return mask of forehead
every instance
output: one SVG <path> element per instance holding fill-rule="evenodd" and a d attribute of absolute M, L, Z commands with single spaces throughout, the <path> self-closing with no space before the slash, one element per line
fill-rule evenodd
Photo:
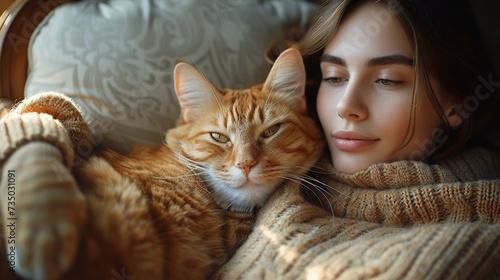
<path fill-rule="evenodd" d="M 221 104 L 216 106 L 221 106 L 219 117 L 225 118 L 227 123 L 238 123 L 243 124 L 251 122 L 258 122 L 262 123 L 272 115 L 280 110 L 279 106 L 274 98 L 267 93 L 256 89 L 246 89 L 244 90 L 229 90 L 225 91 L 221 99 Z"/>
<path fill-rule="evenodd" d="M 220 100 L 225 112 L 230 111 L 237 111 L 240 115 L 247 111 L 260 105 L 262 97 L 260 97 L 257 93 L 250 89 L 244 89 L 242 90 L 225 90 Z"/>
<path fill-rule="evenodd" d="M 279 102 L 280 98 L 276 94 L 270 93 L 259 88 L 249 88 L 251 89 L 235 90 L 227 90 L 223 91 L 223 95 L 221 100 L 227 107 L 234 106 L 238 106 L 242 109 L 252 109 L 252 107 L 259 107 L 259 109 L 271 109 L 276 106 L 281 106 L 283 102 Z M 275 106 L 268 106 L 273 105 Z"/>
<path fill-rule="evenodd" d="M 410 57 L 414 57 L 410 42 L 405 31 L 398 18 L 394 15 L 394 11 L 390 9 L 383 3 L 378 2 L 376 3 L 364 3 L 350 10 L 341 21 L 339 28 L 332 39 L 325 48 L 325 53 L 332 54 L 347 59 L 351 58 L 354 59 L 361 56 L 366 57 L 372 57 L 399 54 Z"/>

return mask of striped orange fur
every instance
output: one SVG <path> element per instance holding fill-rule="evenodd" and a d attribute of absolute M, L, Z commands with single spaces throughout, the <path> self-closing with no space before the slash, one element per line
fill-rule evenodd
<path fill-rule="evenodd" d="M 286 182 L 297 182 L 316 161 L 323 146 L 321 133 L 307 113 L 304 96 L 305 75 L 301 57 L 298 51 L 291 49 L 284 52 L 275 63 L 265 83 L 245 90 L 220 90 L 211 84 L 192 66 L 182 63 L 177 65 L 174 71 L 176 90 L 183 113 L 179 125 L 166 133 L 165 145 L 157 147 L 138 146 L 127 156 L 111 151 L 101 152 L 77 168 L 74 173 L 87 200 L 88 218 L 79 248 L 79 253 L 74 265 L 65 275 L 68 279 L 110 279 L 113 272 L 125 273 L 138 279 L 205 279 L 230 256 L 251 230 L 253 222 L 253 209 L 262 205 L 275 188 Z"/>

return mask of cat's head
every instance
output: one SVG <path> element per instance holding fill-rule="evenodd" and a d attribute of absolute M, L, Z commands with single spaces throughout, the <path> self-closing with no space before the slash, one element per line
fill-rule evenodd
<path fill-rule="evenodd" d="M 318 158 L 323 146 L 323 136 L 307 113 L 304 93 L 305 87 L 305 71 L 300 53 L 293 48 L 282 53 L 273 66 L 264 84 L 242 90 L 218 89 L 207 80 L 198 70 L 186 63 L 178 63 L 174 71 L 175 88 L 181 107 L 182 116 L 178 127 L 167 132 L 167 145 L 200 174 L 214 191 L 214 199 L 222 207 L 238 211 L 248 211 L 263 204 L 274 189 L 285 180 L 300 182 L 300 176 L 305 174 Z"/>

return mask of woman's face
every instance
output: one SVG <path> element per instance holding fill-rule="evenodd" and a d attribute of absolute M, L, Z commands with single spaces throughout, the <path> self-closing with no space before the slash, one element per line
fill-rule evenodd
<path fill-rule="evenodd" d="M 341 172 L 353 173 L 365 169 L 373 163 L 389 162 L 402 159 L 423 160 L 428 157 L 433 147 L 443 142 L 446 136 L 440 127 L 442 120 L 433 108 L 425 92 L 417 92 L 415 101 L 416 119 L 414 134 L 411 134 L 410 119 L 413 94 L 415 70 L 413 66 L 414 54 L 407 36 L 397 18 L 393 16 L 384 4 L 376 4 L 366 3 L 356 8 L 343 19 L 337 33 L 325 48 L 321 61 L 322 79 L 317 100 L 318 113 L 331 153 L 334 167 Z M 407 135 L 412 136 L 407 145 L 403 146 Z M 433 83 L 434 89 L 439 97 L 439 88 Z"/>

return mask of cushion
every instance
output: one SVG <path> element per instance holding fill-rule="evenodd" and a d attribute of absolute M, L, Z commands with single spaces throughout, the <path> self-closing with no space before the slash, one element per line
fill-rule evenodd
<path fill-rule="evenodd" d="M 279 34 L 285 25 L 295 21 L 304 24 L 313 5 L 306 1 L 296 0 L 222 0 L 211 1 L 201 0 L 87 0 L 62 5 L 51 12 L 37 28 L 30 41 L 28 57 L 29 61 L 29 74 L 25 90 L 26 97 L 46 91 L 57 91 L 65 93 L 80 105 L 86 121 L 90 123 L 96 144 L 112 147 L 126 153 L 135 143 L 160 144 L 165 131 L 174 126 L 180 112 L 173 88 L 172 74 L 176 61 L 185 61 L 195 65 L 218 87 L 244 88 L 264 81 L 271 66 L 265 61 L 265 51 L 271 40 Z"/>

